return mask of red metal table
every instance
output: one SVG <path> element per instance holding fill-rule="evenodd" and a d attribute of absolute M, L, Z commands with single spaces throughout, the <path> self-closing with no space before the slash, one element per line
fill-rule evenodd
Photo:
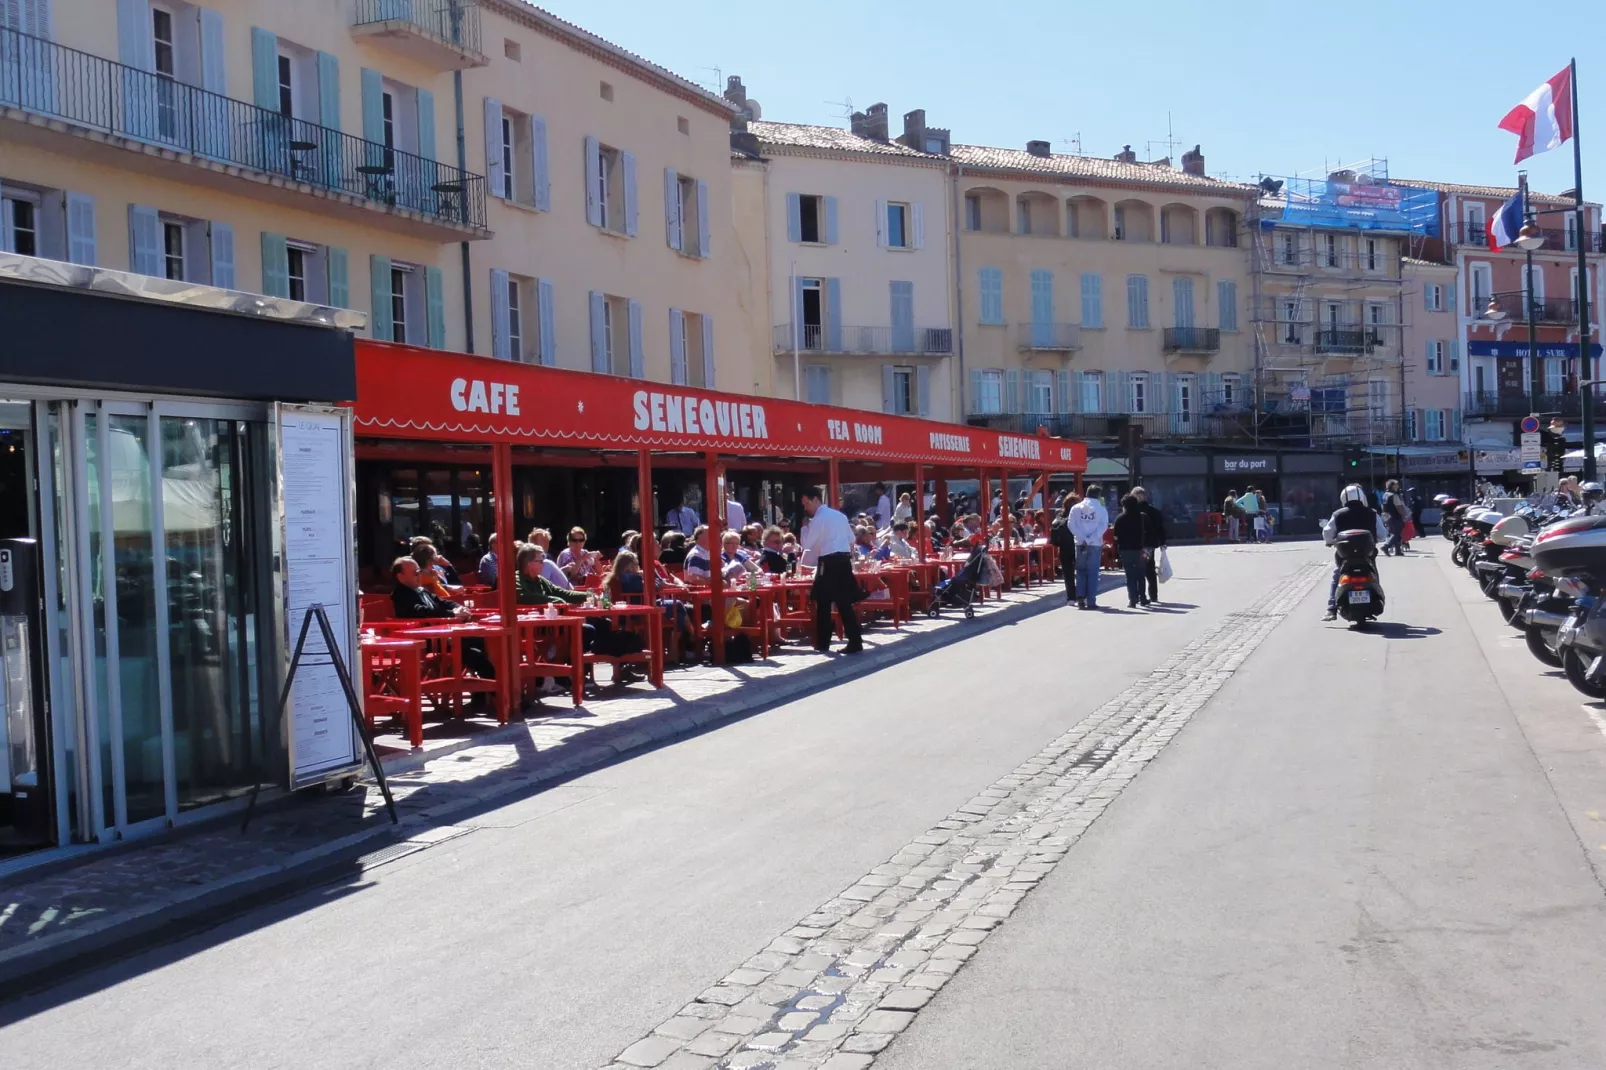
<path fill-rule="evenodd" d="M 508 705 L 505 684 L 507 674 L 499 668 L 497 678 L 490 679 L 467 674 L 463 667 L 462 653 L 464 639 L 483 639 L 487 657 L 495 668 L 507 632 L 499 625 L 475 622 L 415 627 L 395 633 L 395 638 L 416 639 L 424 642 L 423 674 L 420 687 L 421 694 L 436 697 L 438 701 L 449 703 L 454 713 L 460 713 L 462 696 L 469 693 L 495 695 L 498 703 L 497 718 L 504 724 L 508 718 Z"/>
<path fill-rule="evenodd" d="M 663 687 L 663 636 L 660 622 L 663 612 L 659 607 L 621 603 L 615 603 L 610 607 L 575 605 L 566 605 L 559 607 L 563 613 L 585 619 L 607 619 L 620 626 L 637 625 L 644 639 L 644 649 L 640 653 L 621 655 L 603 655 L 592 652 L 583 654 L 583 661 L 588 666 L 600 662 L 607 662 L 616 666 L 622 663 L 637 663 L 647 665 L 649 678 L 655 687 Z"/>

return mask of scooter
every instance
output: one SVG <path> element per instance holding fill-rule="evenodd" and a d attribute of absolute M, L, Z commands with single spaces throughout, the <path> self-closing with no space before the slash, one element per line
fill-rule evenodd
<path fill-rule="evenodd" d="M 1374 533 L 1361 529 L 1352 529 L 1338 533 L 1334 546 L 1339 559 L 1340 575 L 1335 604 L 1337 614 L 1356 628 L 1363 628 L 1383 613 L 1386 600 L 1376 570 L 1377 543 Z"/>
<path fill-rule="evenodd" d="M 1584 516 L 1554 526 L 1537 537 L 1532 551 L 1537 569 L 1571 581 L 1578 593 L 1556 635 L 1555 650 L 1561 668 L 1576 689 L 1594 699 L 1606 698 L 1606 614 L 1602 614 L 1602 578 L 1606 578 L 1606 517 Z"/>

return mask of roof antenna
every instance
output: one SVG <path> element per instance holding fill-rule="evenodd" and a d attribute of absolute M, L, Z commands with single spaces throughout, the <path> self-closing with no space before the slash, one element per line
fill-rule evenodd
<path fill-rule="evenodd" d="M 845 95 L 843 100 L 839 102 L 823 102 L 837 110 L 832 117 L 843 120 L 851 120 L 854 110 L 853 102 L 850 96 Z"/>
<path fill-rule="evenodd" d="M 713 91 L 716 95 L 723 94 L 726 87 L 722 68 L 718 66 L 704 66 L 697 69 L 708 71 L 712 71 L 716 76 L 716 83 Z"/>
<path fill-rule="evenodd" d="M 1080 130 L 1068 138 L 1062 138 L 1059 143 L 1063 146 L 1067 146 L 1072 150 L 1072 154 L 1079 156 L 1083 155 L 1082 140 Z"/>

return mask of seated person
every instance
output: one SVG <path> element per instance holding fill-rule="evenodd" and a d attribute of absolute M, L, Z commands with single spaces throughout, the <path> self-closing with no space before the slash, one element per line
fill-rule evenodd
<path fill-rule="evenodd" d="M 632 540 L 640 534 L 636 531 L 632 529 L 623 532 L 618 545 L 618 550 L 629 550 Z"/>
<path fill-rule="evenodd" d="M 659 551 L 657 557 L 660 564 L 677 565 L 683 565 L 688 552 L 686 534 L 676 529 L 670 529 L 664 533 L 661 539 Z"/>
<path fill-rule="evenodd" d="M 742 547 L 741 534 L 735 531 L 728 530 L 722 534 L 722 562 L 727 568 L 733 563 L 738 564 L 744 573 L 756 574 L 761 571 L 754 555 L 749 553 Z"/>
<path fill-rule="evenodd" d="M 743 550 L 753 555 L 757 555 L 762 549 L 764 530 L 763 525 L 755 522 L 747 525 L 742 529 L 740 542 Z"/>
<path fill-rule="evenodd" d="M 568 536 L 568 547 L 558 555 L 557 564 L 575 587 L 585 586 L 585 581 L 601 572 L 600 553 L 586 549 L 585 544 L 588 537 L 584 529 L 577 526 L 572 528 Z"/>
<path fill-rule="evenodd" d="M 391 594 L 394 614 L 399 619 L 438 619 L 446 621 L 471 619 L 471 614 L 466 608 L 439 599 L 423 586 L 423 571 L 415 557 L 398 557 L 392 565 L 393 585 Z M 462 638 L 461 645 L 463 666 L 468 671 L 484 679 L 494 679 L 496 675 L 494 667 L 488 657 L 483 640 L 478 638 Z M 483 705 L 487 697 L 479 692 L 473 698 L 474 705 Z"/>
<path fill-rule="evenodd" d="M 432 566 L 440 578 L 443 585 L 447 587 L 458 587 L 462 585 L 459 575 L 448 559 L 435 547 L 432 539 L 426 536 L 415 536 L 409 542 L 409 552 L 416 555 L 416 551 L 422 546 L 428 546 L 434 553 L 434 561 Z"/>
<path fill-rule="evenodd" d="M 637 555 L 633 550 L 625 549 L 617 554 L 605 579 L 604 588 L 616 601 L 623 601 L 625 596 L 643 594 L 645 589 L 644 577 Z M 682 660 L 695 660 L 698 643 L 696 634 L 691 622 L 687 604 L 677 599 L 660 597 L 656 600 L 667 621 L 673 624 L 681 639 Z M 640 542 L 637 534 L 635 541 Z"/>
<path fill-rule="evenodd" d="M 545 578 L 560 588 L 572 590 L 574 585 L 553 560 L 550 547 L 551 533 L 544 528 L 535 528 L 530 532 L 527 542 L 540 547 L 545 554 L 542 574 Z"/>
<path fill-rule="evenodd" d="M 588 596 L 580 592 L 560 587 L 543 576 L 543 566 L 546 560 L 544 550 L 537 544 L 525 544 L 517 554 L 517 592 L 519 605 L 545 605 L 553 603 L 579 604 L 585 602 Z"/>
<path fill-rule="evenodd" d="M 870 524 L 860 524 L 854 528 L 855 541 L 852 548 L 852 553 L 855 560 L 862 560 L 875 557 L 879 548 L 876 541 L 876 531 Z"/>
<path fill-rule="evenodd" d="M 461 588 L 450 588 L 445 582 L 443 570 L 437 567 L 438 557 L 433 545 L 427 541 L 413 545 L 412 557 L 419 567 L 420 586 L 439 600 L 455 603 L 461 595 Z"/>
<path fill-rule="evenodd" d="M 698 527 L 695 544 L 686 557 L 684 564 L 685 575 L 689 578 L 707 581 L 711 578 L 712 562 L 708 547 L 709 530 L 706 525 Z M 721 573 L 727 583 L 734 581 L 746 573 L 746 567 L 739 561 L 722 561 Z"/>
<path fill-rule="evenodd" d="M 783 575 L 789 573 L 796 561 L 795 542 L 793 552 L 788 554 L 781 529 L 775 525 L 764 531 L 762 538 L 762 547 L 759 560 L 760 567 L 766 572 L 776 575 Z"/>
<path fill-rule="evenodd" d="M 912 560 L 918 556 L 916 549 L 908 542 L 908 535 L 912 524 L 907 521 L 897 521 L 893 526 L 891 535 L 885 540 L 883 547 L 888 553 L 889 558 L 901 560 Z"/>

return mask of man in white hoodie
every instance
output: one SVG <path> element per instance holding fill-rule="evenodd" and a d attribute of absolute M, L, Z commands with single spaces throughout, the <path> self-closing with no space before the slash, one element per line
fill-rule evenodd
<path fill-rule="evenodd" d="M 1083 500 L 1071 508 L 1066 523 L 1074 540 L 1077 598 L 1078 609 L 1098 609 L 1097 601 L 1104 536 L 1109 524 L 1108 513 L 1101 500 L 1102 488 L 1095 483 L 1085 487 Z"/>

